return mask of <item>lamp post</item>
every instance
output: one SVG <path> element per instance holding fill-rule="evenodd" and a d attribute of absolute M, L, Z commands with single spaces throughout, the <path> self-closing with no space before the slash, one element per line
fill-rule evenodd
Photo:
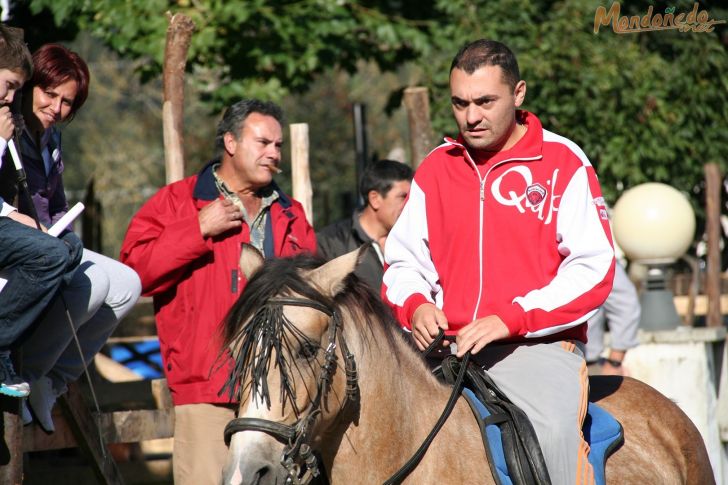
<path fill-rule="evenodd" d="M 674 296 L 668 285 L 671 265 L 686 252 L 693 240 L 696 225 L 694 212 L 687 198 L 677 190 L 669 185 L 658 183 L 645 183 L 626 191 L 615 204 L 613 220 L 614 234 L 617 241 L 631 261 L 643 264 L 647 267 L 647 271 L 640 300 L 642 308 L 640 326 L 643 330 L 668 330 L 677 328 L 681 322 L 674 305 Z"/>

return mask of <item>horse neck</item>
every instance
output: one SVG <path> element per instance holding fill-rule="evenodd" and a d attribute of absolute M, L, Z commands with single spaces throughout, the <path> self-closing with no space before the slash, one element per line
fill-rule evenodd
<path fill-rule="evenodd" d="M 404 342 L 402 337 L 397 336 L 393 350 L 387 345 L 374 342 L 362 359 L 361 379 L 360 383 L 364 412 L 377 417 L 387 413 L 391 422 L 383 428 L 395 431 L 404 438 L 417 434 L 416 430 L 420 428 L 421 419 L 440 413 L 450 391 L 435 379 L 417 354 Z"/>
<path fill-rule="evenodd" d="M 412 456 L 428 434 L 443 411 L 452 390 L 437 381 L 422 360 L 399 334 L 391 345 L 382 327 L 385 323 L 375 323 L 369 331 L 360 321 L 356 328 L 347 327 L 346 336 L 358 364 L 361 403 L 357 420 L 348 423 L 334 433 L 340 433 L 338 439 L 328 440 L 336 446 L 322 454 L 329 455 L 329 466 L 332 473 L 332 482 L 337 482 L 336 477 L 361 477 L 361 483 L 381 482 L 404 463 L 403 457 Z M 482 445 L 476 423 L 468 406 L 461 399 L 430 449 L 440 462 L 446 464 L 451 460 L 461 460 L 463 448 L 483 456 Z M 473 457 L 474 466 L 482 465 L 483 461 Z M 362 469 L 371 472 L 373 476 L 362 476 Z M 428 466 L 424 462 L 417 470 Z"/>

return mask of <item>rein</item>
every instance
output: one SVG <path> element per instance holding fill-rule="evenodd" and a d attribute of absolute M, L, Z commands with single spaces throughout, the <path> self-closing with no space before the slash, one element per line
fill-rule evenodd
<path fill-rule="evenodd" d="M 454 406 L 462 391 L 462 385 L 470 359 L 471 353 L 469 350 L 464 356 L 456 379 L 454 383 L 450 397 L 440 417 L 428 435 L 413 456 L 394 474 L 383 484 L 386 485 L 392 485 L 401 483 L 412 471 L 419 463 L 429 447 L 431 443 L 446 421 L 453 410 Z M 444 332 L 441 328 L 438 334 L 433 341 L 424 352 L 424 355 L 428 355 L 435 347 L 441 343 L 444 338 Z"/>
<path fill-rule="evenodd" d="M 235 418 L 226 425 L 224 432 L 225 443 L 228 447 L 233 434 L 244 431 L 256 431 L 265 433 L 286 444 L 280 463 L 289 473 L 285 484 L 296 485 L 304 485 L 320 474 L 317 462 L 309 443 L 311 438 L 310 432 L 321 414 L 321 404 L 328 391 L 337 361 L 336 348 L 338 343 L 345 361 L 346 387 L 346 398 L 343 407 L 350 401 L 357 402 L 359 397 L 358 377 L 354 357 L 349 350 L 341 330 L 341 318 L 336 310 L 314 300 L 289 297 L 291 298 L 269 298 L 267 305 L 308 307 L 319 311 L 331 317 L 328 333 L 328 341 L 324 355 L 324 360 L 317 383 L 317 392 L 307 409 L 305 415 L 291 426 L 260 418 Z M 301 475 L 302 465 L 305 469 Z"/>

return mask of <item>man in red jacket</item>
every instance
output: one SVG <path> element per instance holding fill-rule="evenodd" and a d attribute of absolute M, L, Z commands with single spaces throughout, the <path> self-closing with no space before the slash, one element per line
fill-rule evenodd
<path fill-rule="evenodd" d="M 388 267 L 383 279 L 383 292 L 403 327 L 410 330 L 419 348 L 424 349 L 442 328 L 456 341 L 458 357 L 471 350 L 476 361 L 487 369 L 499 387 L 529 416 L 540 442 L 552 484 L 588 483 L 594 473 L 586 458 L 588 448 L 581 433 L 588 393 L 587 369 L 583 354 L 587 322 L 610 292 L 614 269 L 614 256 L 604 201 L 593 169 L 583 151 L 570 140 L 545 130 L 536 115 L 516 109 L 525 101 L 526 84 L 520 77 L 516 58 L 504 44 L 481 39 L 464 46 L 453 60 L 450 75 L 451 103 L 461 135 L 433 150 L 417 169 L 404 210 L 389 235 L 384 251 Z"/>
<path fill-rule="evenodd" d="M 132 219 L 121 250 L 121 261 L 135 269 L 141 278 L 144 295 L 153 295 L 157 326 L 165 372 L 175 407 L 174 480 L 176 484 L 219 484 L 227 450 L 223 440 L 223 428 L 234 417 L 235 405 L 218 394 L 229 374 L 230 362 L 215 362 L 220 350 L 220 324 L 247 282 L 237 267 L 242 243 L 250 243 L 268 258 L 291 256 L 303 252 L 315 253 L 315 235 L 304 214 L 301 204 L 284 194 L 272 180 L 281 160 L 282 128 L 282 111 L 276 104 L 255 100 L 243 100 L 229 107 L 217 128 L 216 143 L 218 157 L 203 168 L 200 173 L 164 187 L 146 203 Z"/>

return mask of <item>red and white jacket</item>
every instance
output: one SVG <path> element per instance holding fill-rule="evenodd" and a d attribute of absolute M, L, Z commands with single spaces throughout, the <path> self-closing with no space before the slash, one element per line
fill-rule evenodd
<path fill-rule="evenodd" d="M 603 302 L 611 290 L 615 262 L 606 208 L 594 170 L 583 151 L 572 141 L 543 129 L 539 119 L 531 113 L 519 110 L 518 115 L 528 131 L 512 148 L 481 160 L 467 151 L 462 142 L 449 139 L 429 154 L 417 170 L 406 206 L 386 240 L 385 257 L 388 268 L 384 275 L 382 292 L 402 325 L 409 330 L 414 311 L 424 302 L 432 302 L 446 313 L 450 335 L 475 319 L 497 314 L 509 328 L 512 341 L 577 339 L 586 342 L 586 322 Z"/>

